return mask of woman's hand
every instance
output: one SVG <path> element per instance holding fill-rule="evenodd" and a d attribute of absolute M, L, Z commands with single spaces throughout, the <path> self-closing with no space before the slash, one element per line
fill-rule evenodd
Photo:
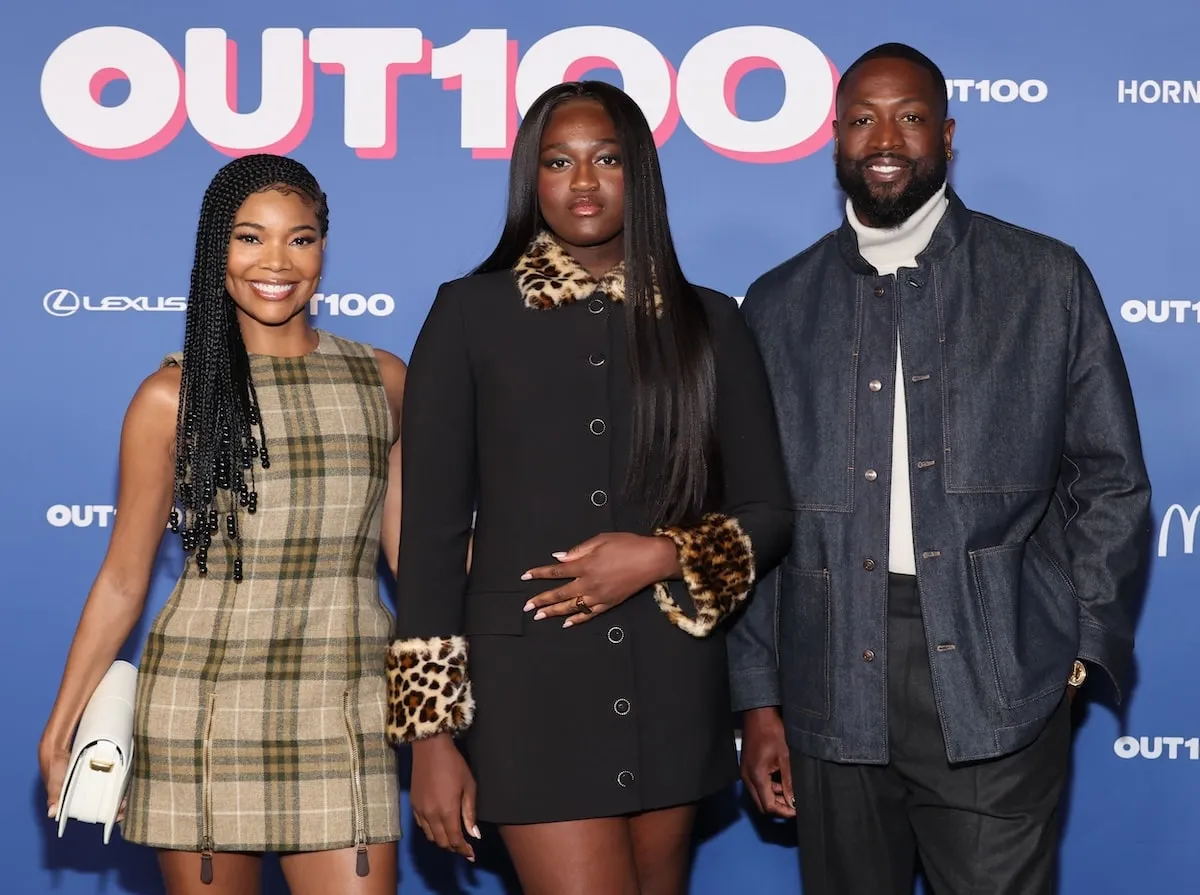
<path fill-rule="evenodd" d="M 70 756 L 69 750 L 48 745 L 44 740 L 39 746 L 38 755 L 41 774 L 47 793 L 48 817 L 53 818 L 60 800 Z"/>
<path fill-rule="evenodd" d="M 67 659 L 57 697 L 43 731 L 38 752 L 41 775 L 47 790 L 48 813 L 52 818 L 59 803 L 70 758 L 72 734 L 93 693 L 142 614 L 153 568 L 172 505 L 175 473 L 174 450 L 181 378 L 179 367 L 166 367 L 146 377 L 129 406 L 122 428 L 120 448 L 120 480 L 117 503 L 120 508 L 101 569 L 88 593 Z"/>
<path fill-rule="evenodd" d="M 480 838 L 475 815 L 476 783 L 464 759 L 447 733 L 414 742 L 412 748 L 413 761 L 410 791 L 411 804 L 417 823 L 430 841 L 442 848 L 459 854 L 474 862 L 474 850 L 464 837 L 464 830 L 476 839 Z"/>
<path fill-rule="evenodd" d="M 679 576 L 680 571 L 676 546 L 670 539 L 616 532 L 597 535 L 563 553 L 554 554 L 559 564 L 531 569 L 522 576 L 522 580 L 541 579 L 574 579 L 569 582 L 537 595 L 526 604 L 525 611 L 536 611 L 535 620 L 568 615 L 562 627 L 570 627 L 616 606 L 652 584 Z"/>

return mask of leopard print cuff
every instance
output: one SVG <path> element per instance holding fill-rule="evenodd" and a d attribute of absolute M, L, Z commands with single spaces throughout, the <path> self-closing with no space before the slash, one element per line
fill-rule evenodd
<path fill-rule="evenodd" d="M 396 746 L 444 733 L 459 735 L 469 727 L 473 719 L 475 706 L 467 670 L 467 642 L 464 637 L 454 636 L 447 638 L 409 639 L 393 641 L 387 653 L 388 702 L 387 737 Z"/>
<path fill-rule="evenodd" d="M 705 515 L 698 525 L 685 527 L 667 527 L 656 529 L 655 535 L 668 537 L 676 544 L 684 582 L 696 608 L 696 618 L 689 618 L 672 597 L 665 583 L 655 585 L 655 601 L 674 625 L 697 638 L 707 636 L 745 600 L 755 580 L 755 567 L 752 543 L 736 518 L 714 513 Z"/>

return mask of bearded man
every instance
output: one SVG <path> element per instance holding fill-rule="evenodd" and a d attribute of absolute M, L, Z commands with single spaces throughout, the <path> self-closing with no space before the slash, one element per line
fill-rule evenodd
<path fill-rule="evenodd" d="M 918 855 L 936 894 L 1027 895 L 1053 892 L 1061 799 L 1071 750 L 1070 702 L 1085 680 L 1108 679 L 1121 697 L 1133 650 L 1132 612 L 1147 554 L 1150 490 L 1127 372 L 1097 285 L 1077 251 L 1059 241 L 969 209 L 946 182 L 955 124 L 948 116 L 946 81 L 935 63 L 910 46 L 886 43 L 848 67 L 838 86 L 834 130 L 837 179 L 846 196 L 845 219 L 839 228 L 754 282 L 742 304 L 770 377 L 795 508 L 793 545 L 785 561 L 760 583 L 729 641 L 735 707 L 743 716 L 743 779 L 761 810 L 797 819 L 804 895 L 909 895 Z"/>

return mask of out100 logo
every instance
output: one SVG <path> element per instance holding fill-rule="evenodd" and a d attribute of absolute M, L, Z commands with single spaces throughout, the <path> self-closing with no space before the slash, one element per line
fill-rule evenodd
<path fill-rule="evenodd" d="M 745 162 L 778 163 L 807 156 L 829 142 L 837 73 L 827 56 L 808 38 L 786 29 L 763 26 L 733 27 L 702 37 L 674 67 L 649 40 L 631 31 L 609 26 L 579 26 L 546 34 L 521 55 L 505 29 L 472 29 L 451 45 L 436 47 L 416 28 L 268 28 L 261 35 L 261 101 L 254 111 L 238 110 L 238 47 L 220 27 L 187 29 L 182 65 L 153 37 L 128 27 L 100 26 L 72 34 L 51 52 L 41 74 L 41 100 L 49 120 L 79 149 L 103 158 L 130 159 L 150 155 L 171 143 L 187 123 L 217 151 L 233 156 L 263 151 L 287 154 L 305 140 L 313 120 L 315 71 L 343 78 L 343 142 L 363 158 L 394 158 L 408 120 L 401 121 L 396 79 L 416 75 L 440 80 L 447 91 L 456 91 L 461 109 L 460 145 L 478 158 L 509 158 L 518 120 L 542 91 L 563 80 L 575 80 L 601 68 L 618 71 L 625 91 L 641 106 L 661 146 L 682 122 L 714 152 Z M 774 114 L 760 120 L 742 119 L 737 110 L 738 84 L 755 69 L 778 69 L 784 83 L 783 98 Z M 115 81 L 127 81 L 128 94 L 122 102 L 105 103 L 105 88 Z"/>

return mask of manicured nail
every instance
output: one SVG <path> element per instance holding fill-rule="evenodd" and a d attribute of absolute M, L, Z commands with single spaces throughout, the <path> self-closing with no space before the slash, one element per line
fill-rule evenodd
<path fill-rule="evenodd" d="M 473 826 L 470 831 L 473 837 L 477 839 L 481 839 L 481 835 L 478 826 Z"/>
<path fill-rule="evenodd" d="M 546 613 L 544 611 L 540 611 L 534 616 L 535 620 L 541 620 L 546 617 Z"/>
<path fill-rule="evenodd" d="M 532 576 L 528 571 L 521 576 L 521 580 L 524 581 L 531 580 Z"/>
<path fill-rule="evenodd" d="M 523 611 L 527 612 L 532 610 L 534 607 L 533 601 L 531 601 L 524 605 Z"/>
<path fill-rule="evenodd" d="M 551 554 L 555 559 L 562 560 L 567 554 L 567 552 L 556 552 Z"/>
<path fill-rule="evenodd" d="M 569 619 L 563 623 L 563 628 L 567 628 L 572 626 L 573 622 Z"/>

